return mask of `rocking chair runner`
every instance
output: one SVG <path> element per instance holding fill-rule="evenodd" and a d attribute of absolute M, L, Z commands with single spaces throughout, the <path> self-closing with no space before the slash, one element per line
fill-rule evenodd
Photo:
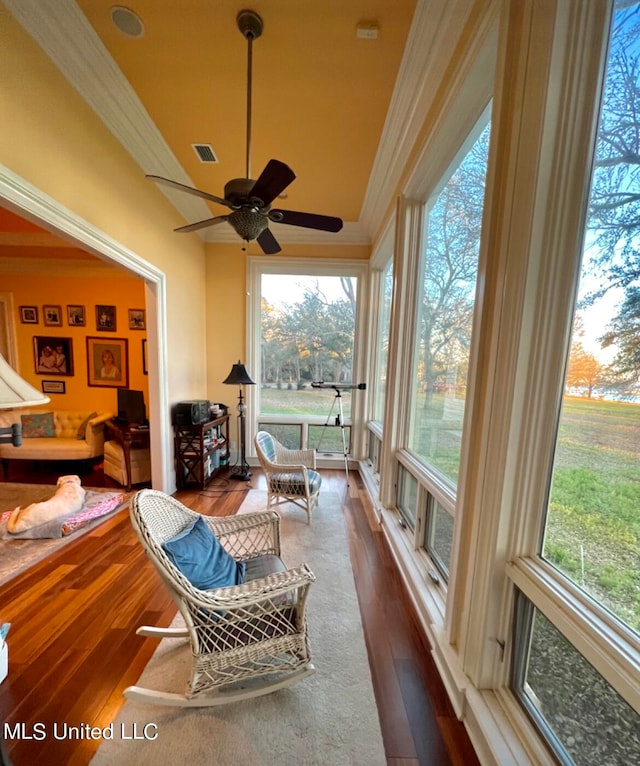
<path fill-rule="evenodd" d="M 306 510 L 308 523 L 311 523 L 311 512 L 317 504 L 322 478 L 316 470 L 316 453 L 313 449 L 295 450 L 286 448 L 268 432 L 260 431 L 256 434 L 255 441 L 257 455 L 266 477 L 268 493 L 268 508 L 281 503 L 290 502 Z"/>
<path fill-rule="evenodd" d="M 306 600 L 309 588 L 315 577 L 305 564 L 287 570 L 280 558 L 279 515 L 271 510 L 228 517 L 208 517 L 195 513 L 173 498 L 159 491 L 143 489 L 133 497 L 130 508 L 131 520 L 145 550 L 177 604 L 186 628 L 164 628 L 142 627 L 136 631 L 140 635 L 155 637 L 186 637 L 190 640 L 192 656 L 191 674 L 186 694 L 167 693 L 131 686 L 123 694 L 128 698 L 150 703 L 181 706 L 210 706 L 261 695 L 292 684 L 313 673 L 306 625 Z M 199 518 L 203 519 L 229 554 L 237 561 L 246 561 L 246 578 L 243 584 L 207 590 L 197 589 L 172 562 L 162 545 L 189 529 Z"/>

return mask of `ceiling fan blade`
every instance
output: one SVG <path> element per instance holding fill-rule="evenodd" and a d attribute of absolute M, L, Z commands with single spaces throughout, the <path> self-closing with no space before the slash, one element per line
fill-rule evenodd
<path fill-rule="evenodd" d="M 321 230 L 335 233 L 340 231 L 343 227 L 343 223 L 342 219 L 336 217 L 307 213 L 288 210 L 274 209 L 269 212 L 268 216 L 272 221 L 289 225 Z"/>
<path fill-rule="evenodd" d="M 271 159 L 266 166 L 252 188 L 249 194 L 250 199 L 255 198 L 259 199 L 262 203 L 261 207 L 269 205 L 277 196 L 283 192 L 296 176 L 289 166 L 279 160 Z"/>
<path fill-rule="evenodd" d="M 224 222 L 228 220 L 228 216 L 219 216 L 197 222 L 174 229 L 175 232 L 182 233 L 188 233 Z"/>
<path fill-rule="evenodd" d="M 257 241 L 264 253 L 268 255 L 275 254 L 281 251 L 280 247 L 272 232 L 266 227 L 257 238 Z"/>
<path fill-rule="evenodd" d="M 214 195 L 162 177 L 154 175 L 145 175 L 146 178 L 162 185 L 168 186 L 207 200 L 230 207 L 229 203 L 225 200 Z"/>

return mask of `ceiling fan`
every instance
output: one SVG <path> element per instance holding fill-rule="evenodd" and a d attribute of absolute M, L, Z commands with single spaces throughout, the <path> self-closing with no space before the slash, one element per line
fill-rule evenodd
<path fill-rule="evenodd" d="M 227 214 L 213 217 L 175 229 L 176 232 L 187 233 L 225 222 L 229 223 L 241 238 L 248 242 L 255 239 L 265 254 L 277 254 L 281 249 L 275 237 L 268 227 L 269 221 L 330 232 L 339 232 L 344 224 L 340 218 L 335 217 L 281 209 L 272 209 L 271 204 L 291 183 L 297 176 L 285 163 L 275 159 L 269 161 L 257 180 L 250 179 L 251 127 L 252 60 L 252 42 L 262 34 L 263 24 L 261 17 L 253 11 L 243 10 L 237 15 L 237 25 L 248 44 L 246 158 L 246 178 L 232 179 L 225 184 L 223 198 L 156 175 L 146 175 L 148 179 L 225 206 L 232 211 Z"/>

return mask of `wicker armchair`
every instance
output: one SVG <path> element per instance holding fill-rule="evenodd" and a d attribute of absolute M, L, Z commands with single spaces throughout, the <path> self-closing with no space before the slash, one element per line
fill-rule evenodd
<path fill-rule="evenodd" d="M 254 439 L 259 461 L 266 477 L 268 494 L 268 508 L 286 502 L 291 502 L 306 510 L 308 523 L 310 523 L 312 511 L 317 504 L 322 478 L 316 470 L 316 454 L 314 450 L 293 450 L 285 447 L 266 431 L 259 431 Z"/>
<path fill-rule="evenodd" d="M 128 687 L 124 693 L 127 698 L 150 703 L 191 707 L 216 705 L 261 695 L 292 684 L 313 673 L 306 625 L 306 602 L 309 586 L 316 579 L 305 563 L 288 570 L 280 559 L 279 515 L 273 511 L 263 511 L 228 517 L 201 516 L 187 508 L 174 498 L 155 490 L 145 489 L 135 493 L 130 506 L 131 521 L 145 550 L 177 604 L 186 628 L 139 627 L 137 634 L 154 637 L 186 637 L 190 639 L 192 658 L 191 674 L 185 694 L 166 693 L 135 686 Z M 199 517 L 203 519 L 227 552 L 237 561 L 246 561 L 246 576 L 243 584 L 208 590 L 196 589 L 171 561 L 162 545 L 187 530 Z"/>

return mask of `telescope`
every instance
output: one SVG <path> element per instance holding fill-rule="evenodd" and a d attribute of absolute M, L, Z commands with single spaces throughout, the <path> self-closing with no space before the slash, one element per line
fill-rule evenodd
<path fill-rule="evenodd" d="M 352 384 L 354 383 L 337 383 L 320 381 L 316 381 L 311 383 L 312 388 L 341 390 L 352 390 L 356 389 L 361 390 L 366 390 L 366 383 Z"/>

